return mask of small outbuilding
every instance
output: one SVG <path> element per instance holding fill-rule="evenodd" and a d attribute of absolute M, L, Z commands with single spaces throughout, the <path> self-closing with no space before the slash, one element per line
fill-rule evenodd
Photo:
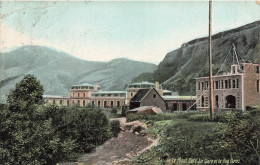
<path fill-rule="evenodd" d="M 144 106 L 154 106 L 160 108 L 164 113 L 166 110 L 166 103 L 159 93 L 157 91 L 155 88 L 150 88 L 152 89 L 140 89 L 130 101 L 130 110 L 133 109 Z"/>

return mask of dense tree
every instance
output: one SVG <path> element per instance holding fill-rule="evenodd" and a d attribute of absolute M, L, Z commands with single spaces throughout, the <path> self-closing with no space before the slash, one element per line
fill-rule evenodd
<path fill-rule="evenodd" d="M 111 136 L 108 119 L 106 117 L 101 111 L 90 107 L 83 109 L 76 107 L 61 108 L 55 105 L 48 105 L 42 104 L 43 100 L 42 96 L 43 92 L 43 88 L 39 81 L 32 75 L 26 75 L 20 83 L 16 84 L 16 88 L 9 93 L 8 98 L 8 106 L 1 106 L 0 115 L 0 160 L 1 164 L 15 164 L 19 165 L 38 164 L 54 164 L 74 159 L 81 153 L 90 151 L 107 140 Z"/>
<path fill-rule="evenodd" d="M 24 108 L 34 104 L 39 104 L 43 103 L 43 87 L 40 83 L 40 81 L 36 79 L 33 75 L 26 75 L 20 82 L 16 84 L 16 88 L 15 89 L 10 91 L 8 96 L 7 98 L 7 102 L 10 108 L 8 108 L 12 111 L 18 111 L 24 109 Z"/>

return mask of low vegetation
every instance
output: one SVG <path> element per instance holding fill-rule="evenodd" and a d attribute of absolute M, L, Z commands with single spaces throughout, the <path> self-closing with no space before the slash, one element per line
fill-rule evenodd
<path fill-rule="evenodd" d="M 255 109 L 245 113 L 237 112 L 220 113 L 215 115 L 215 119 L 213 121 L 209 119 L 209 115 L 205 113 L 186 113 L 162 114 L 154 116 L 146 117 L 146 121 L 148 125 L 150 135 L 155 138 L 160 138 L 160 145 L 157 146 L 137 157 L 134 161 L 138 163 L 160 164 L 169 163 L 205 163 L 242 164 L 259 164 L 259 153 L 260 121 L 260 110 Z"/>

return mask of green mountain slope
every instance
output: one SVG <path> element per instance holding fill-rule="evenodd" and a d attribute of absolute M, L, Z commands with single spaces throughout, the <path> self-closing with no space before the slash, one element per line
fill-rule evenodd
<path fill-rule="evenodd" d="M 0 94 L 2 98 L 8 93 L 10 89 L 14 88 L 16 83 L 20 81 L 25 74 L 33 74 L 40 80 L 44 87 L 45 94 L 56 95 L 67 95 L 72 84 L 74 84 L 86 82 L 94 84 L 99 84 L 103 90 L 123 90 L 126 85 L 131 82 L 132 79 L 143 72 L 152 72 L 158 67 L 153 64 L 129 60 L 127 59 L 115 59 L 109 62 L 97 62 L 82 60 L 60 51 L 40 46 L 25 46 L 6 53 L 0 53 Z"/>

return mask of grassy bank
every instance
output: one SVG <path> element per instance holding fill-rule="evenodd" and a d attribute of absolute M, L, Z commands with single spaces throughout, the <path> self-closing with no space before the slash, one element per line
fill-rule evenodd
<path fill-rule="evenodd" d="M 259 133 L 260 121 L 259 123 L 260 115 L 259 110 L 254 110 L 244 113 L 229 112 L 216 114 L 214 120 L 209 120 L 209 114 L 203 113 L 185 113 L 163 114 L 152 116 L 138 116 L 147 123 L 149 134 L 154 138 L 160 138 L 160 144 L 147 151 L 135 158 L 134 162 L 139 163 L 155 164 L 174 163 L 211 163 L 234 164 L 241 163 L 239 164 L 257 163 L 259 160 L 257 148 Z M 133 115 L 133 116 L 128 117 L 128 120 L 137 119 L 138 117 Z"/>

